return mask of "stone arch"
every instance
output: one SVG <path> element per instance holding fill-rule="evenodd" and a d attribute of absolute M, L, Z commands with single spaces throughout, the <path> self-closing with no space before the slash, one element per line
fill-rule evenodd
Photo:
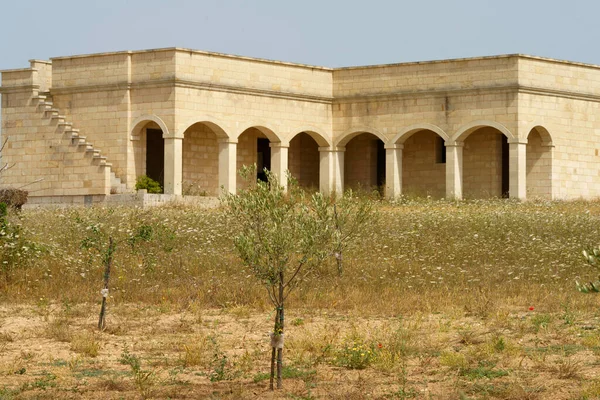
<path fill-rule="evenodd" d="M 134 163 L 134 169 L 127 179 L 128 185 L 132 186 L 139 176 L 146 175 L 164 185 L 164 138 L 169 136 L 170 133 L 167 126 L 161 118 L 155 115 L 142 115 L 134 120 L 131 125 L 130 136 L 132 143 L 131 150 L 132 148 Z"/>
<path fill-rule="evenodd" d="M 324 136 L 314 131 L 305 130 L 297 133 L 292 136 L 289 141 L 288 158 L 288 171 L 297 181 L 299 186 L 312 190 L 313 189 L 318 190 L 320 183 L 320 156 L 319 147 L 330 147 L 330 143 L 326 140 Z"/>
<path fill-rule="evenodd" d="M 541 138 L 543 147 L 544 146 L 553 146 L 553 140 L 552 135 L 551 135 L 549 130 L 544 126 L 542 124 L 534 123 L 535 124 L 530 124 L 525 131 L 526 133 L 527 131 L 527 136 L 529 136 L 533 130 L 536 130 L 539 134 Z"/>
<path fill-rule="evenodd" d="M 196 117 L 192 118 L 184 123 L 179 131 L 184 138 L 184 134 L 191 126 L 198 124 L 203 124 L 207 126 L 220 138 L 227 138 L 230 136 L 223 127 L 225 125 L 219 122 L 214 118 L 201 116 L 203 117 Z"/>
<path fill-rule="evenodd" d="M 295 137 L 301 133 L 305 133 L 312 137 L 317 144 L 321 147 L 328 147 L 332 145 L 332 141 L 328 139 L 326 134 L 322 131 L 314 127 L 310 126 L 305 126 L 298 128 L 291 131 L 292 133 L 290 136 L 289 141 L 291 142 Z"/>
<path fill-rule="evenodd" d="M 381 140 L 384 144 L 387 144 L 387 139 L 384 134 L 375 129 L 368 127 L 364 126 L 360 126 L 348 130 L 341 134 L 334 142 L 334 147 L 343 147 L 354 138 L 362 134 L 367 133 L 375 136 Z"/>
<path fill-rule="evenodd" d="M 280 149 L 271 150 L 272 144 L 282 144 L 281 138 L 275 132 L 272 128 L 265 125 L 255 124 L 248 124 L 234 136 L 237 140 L 237 155 L 236 170 L 240 170 L 245 165 L 250 165 L 255 164 L 257 167 L 257 174 L 256 178 L 260 180 L 266 180 L 266 175 L 263 169 L 272 170 L 273 157 Z M 243 189 L 251 182 L 245 182 L 239 178 L 237 184 L 237 189 Z"/>
<path fill-rule="evenodd" d="M 495 129 L 503 134 L 510 141 L 517 139 L 510 130 L 503 125 L 499 123 L 494 121 L 483 120 L 479 120 L 466 124 L 459 128 L 452 138 L 452 142 L 459 142 L 463 141 L 472 133 L 482 128 L 490 127 Z"/>
<path fill-rule="evenodd" d="M 366 128 L 358 128 L 345 132 L 337 141 L 335 146 L 345 148 L 343 155 L 344 164 L 343 181 L 343 187 L 348 188 L 357 188 L 369 190 L 376 189 L 382 193 L 385 186 L 386 176 L 386 160 L 385 145 L 387 142 L 385 136 L 381 133 L 375 130 Z"/>
<path fill-rule="evenodd" d="M 446 150 L 445 145 L 450 139 L 449 135 L 437 126 L 430 124 L 416 124 L 405 128 L 398 132 L 391 142 L 402 146 L 402 165 L 398 173 L 401 173 L 402 193 L 410 196 L 442 198 L 446 193 Z"/>
<path fill-rule="evenodd" d="M 463 194 L 465 198 L 475 198 L 506 197 L 510 196 L 511 184 L 510 170 L 509 143 L 516 142 L 516 137 L 503 125 L 493 121 L 474 121 L 460 128 L 453 137 L 453 142 L 464 144 L 462 152 L 463 156 L 462 170 L 463 174 Z"/>
<path fill-rule="evenodd" d="M 549 199 L 553 199 L 553 184 L 552 180 L 553 170 L 553 146 L 552 137 L 549 131 L 543 126 L 535 124 L 527 131 L 526 158 L 526 192 L 528 198 Z"/>
<path fill-rule="evenodd" d="M 219 162 L 219 153 L 220 149 L 219 140 L 228 138 L 226 131 L 214 120 L 202 117 L 197 117 L 188 121 L 179 132 L 179 136 L 183 138 L 182 145 L 182 175 L 181 180 L 182 194 L 195 196 L 204 195 L 217 196 L 220 192 L 219 185 L 226 179 L 221 175 L 227 172 L 221 170 Z"/>
<path fill-rule="evenodd" d="M 169 135 L 169 130 L 163 120 L 159 117 L 155 115 L 151 115 L 143 115 L 137 118 L 132 122 L 130 130 L 132 140 L 136 136 L 137 136 L 141 133 L 141 129 L 150 122 L 156 123 L 162 131 L 164 137 Z"/>
<path fill-rule="evenodd" d="M 242 134 L 251 129 L 255 129 L 261 132 L 271 143 L 275 143 L 282 142 L 280 136 L 275 133 L 275 130 L 269 127 L 264 124 L 249 124 L 242 129 L 238 131 L 236 135 L 231 138 L 239 139 Z"/>
<path fill-rule="evenodd" d="M 423 124 L 415 124 L 407 127 L 398 132 L 394 137 L 391 142 L 393 144 L 402 144 L 414 134 L 420 131 L 425 130 L 431 131 L 435 133 L 440 137 L 446 142 L 450 141 L 450 137 L 447 133 L 437 126 L 432 124 L 425 123 Z"/>

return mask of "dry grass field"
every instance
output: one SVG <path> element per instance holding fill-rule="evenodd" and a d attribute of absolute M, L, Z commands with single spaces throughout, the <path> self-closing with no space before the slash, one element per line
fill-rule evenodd
<path fill-rule="evenodd" d="M 168 207 L 149 210 L 125 209 L 77 209 L 29 211 L 11 217 L 10 237 L 4 236 L 0 282 L 0 399 L 192 399 L 201 398 L 364 399 L 600 399 L 600 296 L 578 293 L 574 282 L 598 279 L 598 272 L 584 262 L 581 251 L 600 243 L 600 202 L 426 201 L 408 201 L 377 204 L 376 217 L 344 255 L 344 274 L 339 276 L 333 259 L 309 277 L 288 301 L 283 391 L 268 391 L 270 348 L 268 338 L 274 315 L 264 290 L 234 255 L 231 238 L 234 234 L 220 210 Z M 101 243 L 110 235 L 118 241 L 111 278 L 106 331 L 96 331 L 103 276 L 102 253 L 82 244 L 94 237 Z"/>

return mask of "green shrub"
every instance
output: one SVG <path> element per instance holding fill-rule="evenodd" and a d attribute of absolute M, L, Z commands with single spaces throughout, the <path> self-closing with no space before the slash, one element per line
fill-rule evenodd
<path fill-rule="evenodd" d="M 160 184 L 160 183 L 145 175 L 141 175 L 143 176 L 138 177 L 136 181 L 135 190 L 141 190 L 145 189 L 149 193 L 163 193 L 163 189 Z"/>

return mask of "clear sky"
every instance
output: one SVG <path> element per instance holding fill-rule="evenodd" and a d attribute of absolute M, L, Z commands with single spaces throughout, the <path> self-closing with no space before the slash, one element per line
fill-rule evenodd
<path fill-rule="evenodd" d="M 28 66 L 27 60 L 88 53 L 168 47 L 181 47 L 331 67 L 374 64 L 519 53 L 590 63 L 600 64 L 600 1 L 594 0 L 358 0 L 169 0 L 51 0 L 0 0 L 0 69 L 22 68 Z"/>

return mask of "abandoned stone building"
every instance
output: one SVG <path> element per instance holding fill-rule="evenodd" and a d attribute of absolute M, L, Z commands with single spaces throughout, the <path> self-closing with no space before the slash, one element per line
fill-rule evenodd
<path fill-rule="evenodd" d="M 242 165 L 255 163 L 282 176 L 287 169 L 305 187 L 339 192 L 349 187 L 382 188 L 387 196 L 412 195 L 455 198 L 497 197 L 563 199 L 600 197 L 600 67 L 523 55 L 513 55 L 332 69 L 176 48 L 58 57 L 49 61 L 31 60 L 29 68 L 2 71 L 2 135 L 7 141 L 1 160 L 13 166 L 1 175 L 1 186 L 28 187 L 32 203 L 84 203 L 104 201 L 117 193 L 133 192 L 137 177 L 145 175 L 161 182 L 167 195 L 195 194 L 216 195 L 223 189 L 234 193 L 243 183 L 235 174 Z"/>

